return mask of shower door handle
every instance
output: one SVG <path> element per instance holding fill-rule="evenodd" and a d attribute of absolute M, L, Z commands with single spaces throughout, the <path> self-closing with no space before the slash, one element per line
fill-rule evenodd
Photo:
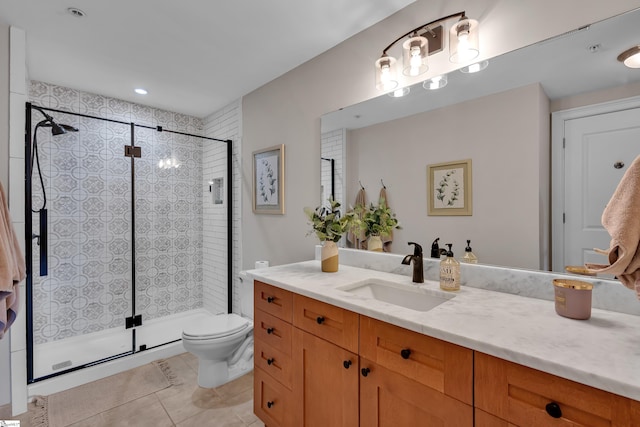
<path fill-rule="evenodd" d="M 47 258 L 48 252 L 48 234 L 47 213 L 47 209 L 40 209 L 39 212 L 39 236 L 38 240 L 40 257 L 40 276 L 48 276 L 48 262 Z"/>

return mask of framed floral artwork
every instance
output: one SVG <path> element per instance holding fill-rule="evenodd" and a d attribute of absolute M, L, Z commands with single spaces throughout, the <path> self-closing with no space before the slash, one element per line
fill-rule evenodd
<path fill-rule="evenodd" d="M 453 216 L 457 215 L 464 216 L 468 216 L 472 215 L 472 164 L 471 159 L 427 165 L 428 211 L 428 216 Z"/>
<path fill-rule="evenodd" d="M 284 214 L 284 144 L 275 146 L 253 152 L 253 212 L 259 214 Z"/>

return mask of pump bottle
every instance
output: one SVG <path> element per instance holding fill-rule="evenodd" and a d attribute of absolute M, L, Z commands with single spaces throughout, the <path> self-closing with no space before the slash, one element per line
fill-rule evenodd
<path fill-rule="evenodd" d="M 440 262 L 440 289 L 447 291 L 458 291 L 460 288 L 460 264 L 454 257 L 452 250 L 452 244 L 446 244 L 449 248 L 446 254 L 446 258 Z"/>
<path fill-rule="evenodd" d="M 478 263 L 478 259 L 476 255 L 472 252 L 472 248 L 470 246 L 470 240 L 467 240 L 467 246 L 465 249 L 465 253 L 461 261 L 467 263 L 476 264 Z"/>

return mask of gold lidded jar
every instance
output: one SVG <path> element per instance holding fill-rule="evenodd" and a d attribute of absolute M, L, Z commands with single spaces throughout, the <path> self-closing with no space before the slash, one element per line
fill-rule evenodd
<path fill-rule="evenodd" d="M 586 320 L 590 318 L 591 314 L 593 284 L 584 281 L 565 279 L 554 279 L 555 307 L 556 312 L 561 316 L 579 320 Z"/>

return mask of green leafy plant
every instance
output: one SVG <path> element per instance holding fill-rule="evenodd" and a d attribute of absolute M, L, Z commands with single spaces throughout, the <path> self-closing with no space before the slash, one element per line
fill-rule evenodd
<path fill-rule="evenodd" d="M 387 236 L 391 233 L 393 229 L 402 229 L 394 212 L 388 207 L 384 198 L 380 198 L 377 207 L 372 204 L 368 207 L 366 207 L 361 205 L 356 207 L 355 211 L 361 219 L 360 227 L 364 231 L 366 236 Z"/>
<path fill-rule="evenodd" d="M 320 241 L 329 241 L 338 242 L 343 235 L 348 231 L 359 226 L 359 219 L 353 210 L 342 215 L 340 208 L 340 203 L 330 198 L 329 201 L 330 206 L 319 206 L 314 209 L 307 207 L 303 208 L 313 229 L 307 235 L 315 233 Z"/>

